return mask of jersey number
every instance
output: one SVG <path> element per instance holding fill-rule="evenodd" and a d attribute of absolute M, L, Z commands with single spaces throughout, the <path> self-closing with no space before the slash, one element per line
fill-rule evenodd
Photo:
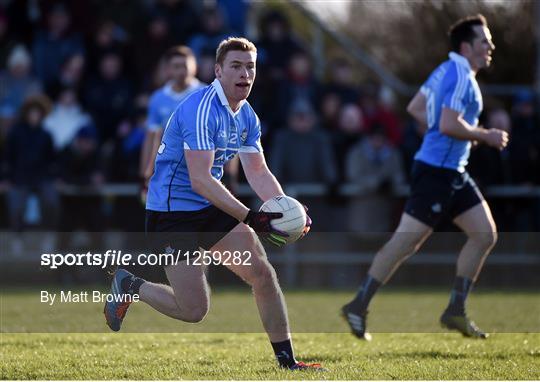
<path fill-rule="evenodd" d="M 158 150 L 158 154 L 162 154 L 164 152 L 166 144 L 165 146 L 165 143 L 162 142 L 159 147 Z"/>

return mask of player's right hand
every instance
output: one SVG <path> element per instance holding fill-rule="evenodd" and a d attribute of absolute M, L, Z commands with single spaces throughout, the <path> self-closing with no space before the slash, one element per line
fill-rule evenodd
<path fill-rule="evenodd" d="M 502 150 L 507 146 L 509 140 L 509 136 L 507 132 L 503 130 L 497 129 L 488 129 L 484 137 L 484 142 L 488 145 L 497 149 Z"/>
<path fill-rule="evenodd" d="M 250 210 L 243 222 L 251 227 L 258 235 L 261 239 L 274 245 L 280 247 L 286 244 L 286 239 L 289 235 L 285 232 L 273 228 L 271 224 L 271 220 L 280 218 L 284 215 L 281 213 L 258 211 L 259 212 Z"/>

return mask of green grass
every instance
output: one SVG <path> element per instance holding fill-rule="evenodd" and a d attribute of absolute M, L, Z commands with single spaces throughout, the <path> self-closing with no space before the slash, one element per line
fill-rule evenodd
<path fill-rule="evenodd" d="M 131 307 L 124 325 L 127 333 L 111 333 L 105 331 L 100 304 L 66 304 L 49 307 L 39 302 L 39 291 L 9 289 L 1 292 L 1 318 L 0 379 L 7 379 L 318 379 L 540 379 L 540 310 L 538 294 L 517 291 L 476 293 L 469 299 L 470 313 L 481 327 L 491 332 L 492 336 L 486 341 L 466 339 L 455 333 L 445 333 L 437 326 L 437 319 L 447 300 L 447 293 L 441 291 L 413 290 L 383 290 L 374 301 L 369 318 L 370 329 L 375 332 L 372 343 L 358 341 L 346 332 L 347 328 L 335 312 L 352 293 L 286 291 L 298 359 L 308 362 L 320 362 L 330 371 L 326 373 L 292 373 L 280 370 L 275 366 L 270 346 L 261 327 L 253 300 L 248 290 L 228 290 L 214 293 L 211 311 L 204 323 L 195 325 L 185 324 L 160 316 L 142 303 Z"/>

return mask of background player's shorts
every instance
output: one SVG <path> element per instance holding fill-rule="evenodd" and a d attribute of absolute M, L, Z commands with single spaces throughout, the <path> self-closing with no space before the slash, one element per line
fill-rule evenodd
<path fill-rule="evenodd" d="M 182 257 L 181 260 L 185 260 L 194 256 L 192 252 L 197 251 L 201 248 L 208 251 L 240 222 L 236 219 L 214 206 L 210 206 L 203 209 L 195 211 L 179 211 L 163 212 L 148 210 L 146 212 L 146 222 L 145 226 L 148 240 L 149 248 L 153 253 L 167 253 L 174 249 L 175 254 L 179 250 L 183 253 L 188 252 L 190 256 Z"/>
<path fill-rule="evenodd" d="M 452 220 L 459 215 L 485 200 L 474 181 L 467 172 L 461 173 L 454 170 L 437 167 L 432 166 L 420 161 L 415 161 L 413 165 L 411 177 L 411 195 L 407 201 L 405 207 L 405 212 L 410 215 L 433 228 L 444 218 L 449 218 Z"/>

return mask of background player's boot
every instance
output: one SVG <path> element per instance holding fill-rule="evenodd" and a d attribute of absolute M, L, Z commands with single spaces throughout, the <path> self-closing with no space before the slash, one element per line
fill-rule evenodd
<path fill-rule="evenodd" d="M 351 309 L 349 304 L 342 306 L 341 313 L 342 317 L 346 320 L 351 330 L 352 334 L 359 338 L 367 341 L 371 341 L 372 335 L 366 332 L 367 318 L 367 311 L 363 312 L 356 312 Z"/>
<path fill-rule="evenodd" d="M 478 328 L 475 323 L 468 318 L 466 314 L 460 315 L 454 315 L 447 311 L 445 311 L 440 318 L 440 322 L 442 326 L 448 329 L 458 331 L 464 335 L 462 336 L 474 338 L 487 339 L 489 335 Z"/>
<path fill-rule="evenodd" d="M 123 269 L 118 269 L 114 274 L 112 280 L 110 293 L 113 297 L 112 302 L 107 301 L 104 308 L 104 312 L 107 324 L 112 331 L 119 331 L 128 308 L 131 303 L 131 299 L 128 301 L 121 301 L 126 299 L 127 293 L 122 290 L 121 283 L 122 280 L 128 277 L 133 278 L 134 276 L 129 272 Z"/>
<path fill-rule="evenodd" d="M 288 369 L 291 370 L 300 370 L 304 371 L 306 370 L 311 371 L 324 372 L 328 371 L 328 370 L 322 367 L 319 363 L 315 363 L 307 364 L 303 362 L 296 362 L 296 364 L 295 364 Z"/>

